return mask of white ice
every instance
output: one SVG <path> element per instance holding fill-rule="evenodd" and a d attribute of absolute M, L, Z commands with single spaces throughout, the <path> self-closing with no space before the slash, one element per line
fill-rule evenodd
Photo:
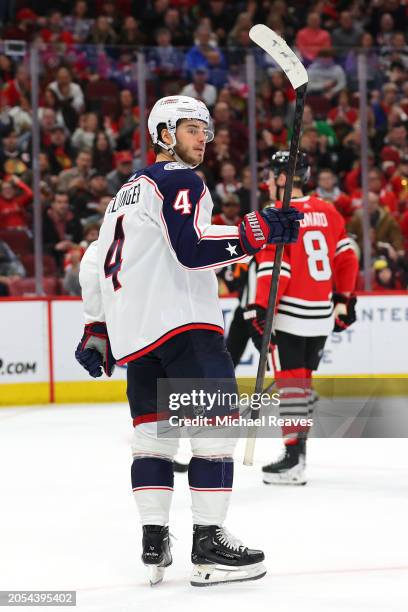
<path fill-rule="evenodd" d="M 0 589 L 77 590 L 77 610 L 105 612 L 145 611 L 172 612 L 264 611 L 283 612 L 406 612 L 408 608 L 407 582 L 408 578 L 408 441 L 401 439 L 311 439 L 308 450 L 308 485 L 304 487 L 268 487 L 261 483 L 260 466 L 276 457 L 279 441 L 258 440 L 256 450 L 256 463 L 252 469 L 242 465 L 243 444 L 238 447 L 234 490 L 227 528 L 250 546 L 262 548 L 266 553 L 267 577 L 256 582 L 199 589 L 189 586 L 191 533 L 190 501 L 186 475 L 176 474 L 176 488 L 172 509 L 171 530 L 175 537 L 173 550 L 174 562 L 167 572 L 164 583 L 154 588 L 148 586 L 146 572 L 140 561 L 141 531 L 130 486 L 130 441 L 132 428 L 127 405 L 118 404 L 44 407 L 10 408 L 0 410 Z"/>

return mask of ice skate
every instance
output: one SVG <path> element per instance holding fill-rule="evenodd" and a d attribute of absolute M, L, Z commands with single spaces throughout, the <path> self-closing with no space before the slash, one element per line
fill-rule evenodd
<path fill-rule="evenodd" d="M 149 568 L 150 580 L 150 585 L 153 586 L 161 582 L 163 579 L 166 567 L 170 566 L 172 562 L 172 558 L 170 550 L 169 528 L 165 526 L 153 525 L 143 525 L 143 545 L 142 562 Z"/>
<path fill-rule="evenodd" d="M 305 473 L 306 440 L 300 439 L 296 444 L 286 445 L 283 455 L 276 461 L 262 467 L 263 476 L 263 483 L 268 484 L 293 485 L 305 485 L 307 481 Z"/>
<path fill-rule="evenodd" d="M 263 563 L 265 554 L 259 550 L 251 550 L 244 546 L 242 542 L 230 534 L 225 528 L 215 525 L 208 526 L 202 525 L 194 525 L 193 536 L 192 561 L 194 567 L 190 582 L 192 586 L 208 586 L 217 584 L 255 580 L 263 577 L 266 573 L 266 569 Z"/>

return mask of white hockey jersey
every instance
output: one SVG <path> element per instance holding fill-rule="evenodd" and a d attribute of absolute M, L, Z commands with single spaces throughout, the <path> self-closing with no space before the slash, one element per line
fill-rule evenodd
<path fill-rule="evenodd" d="M 194 171 L 177 162 L 158 162 L 136 173 L 119 191 L 108 206 L 98 240 L 90 245 L 81 262 L 80 277 L 86 322 L 106 321 L 113 354 L 119 364 L 124 364 L 147 353 L 177 334 L 192 329 L 207 329 L 223 333 L 223 319 L 219 300 L 215 269 L 247 258 L 240 245 L 238 227 L 211 225 L 213 202 L 205 184 Z"/>

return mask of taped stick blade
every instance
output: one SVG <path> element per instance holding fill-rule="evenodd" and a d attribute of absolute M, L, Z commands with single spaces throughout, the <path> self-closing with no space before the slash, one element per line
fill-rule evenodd
<path fill-rule="evenodd" d="M 263 24 L 256 24 L 250 29 L 249 34 L 251 40 L 264 50 L 286 74 L 294 89 L 297 89 L 308 82 L 308 77 L 307 72 L 300 60 L 281 37 L 272 30 Z"/>

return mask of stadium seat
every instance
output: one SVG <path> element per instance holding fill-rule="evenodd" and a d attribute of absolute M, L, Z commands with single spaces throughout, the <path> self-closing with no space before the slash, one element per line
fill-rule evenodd
<path fill-rule="evenodd" d="M 9 284 L 9 290 L 10 296 L 31 296 L 36 294 L 35 282 L 35 278 L 25 278 L 14 281 Z M 43 286 L 45 295 L 59 295 L 61 292 L 60 281 L 55 277 L 43 277 Z"/>
<path fill-rule="evenodd" d="M 0 229 L 0 239 L 7 243 L 14 253 L 19 256 L 28 254 L 32 253 L 32 240 L 27 231 L 22 229 Z"/>
<path fill-rule="evenodd" d="M 55 260 L 52 256 L 48 255 L 43 255 L 43 272 L 46 277 L 56 275 L 57 271 L 57 268 Z M 22 263 L 26 271 L 27 277 L 33 277 L 35 272 L 35 256 L 32 254 L 27 254 L 20 257 Z"/>

